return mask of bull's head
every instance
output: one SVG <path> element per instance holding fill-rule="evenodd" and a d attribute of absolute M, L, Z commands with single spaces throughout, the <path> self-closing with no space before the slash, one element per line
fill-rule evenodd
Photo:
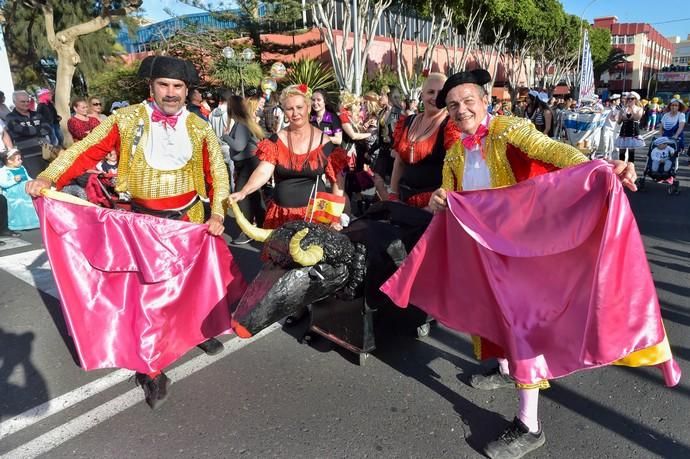
<path fill-rule="evenodd" d="M 305 228 L 295 233 L 290 240 L 289 245 L 289 252 L 294 262 L 302 266 L 313 266 L 320 262 L 323 258 L 324 254 L 323 248 L 317 245 L 310 245 L 306 250 L 302 248 L 301 243 L 303 239 L 307 236 L 309 229 Z M 240 228 L 247 236 L 256 241 L 265 242 L 271 235 L 274 231 L 259 228 L 255 225 L 251 224 L 244 216 L 236 202 L 232 202 L 231 205 L 237 223 Z"/>
<path fill-rule="evenodd" d="M 341 289 L 347 284 L 350 276 L 350 266 L 355 255 L 355 247 L 348 237 L 324 225 L 301 221 L 291 221 L 274 230 L 263 230 L 248 222 L 237 205 L 232 203 L 232 208 L 238 225 L 243 232 L 252 239 L 263 242 L 262 258 L 264 265 L 243 296 L 233 314 L 236 330 L 240 336 L 250 336 L 283 317 L 294 314 L 307 305 L 329 296 Z"/>

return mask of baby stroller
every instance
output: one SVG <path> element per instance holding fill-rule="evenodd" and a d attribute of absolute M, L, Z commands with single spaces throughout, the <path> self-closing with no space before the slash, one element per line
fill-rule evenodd
<path fill-rule="evenodd" d="M 652 167 L 653 162 L 651 157 L 652 151 L 655 147 L 655 142 L 659 142 L 655 137 L 650 143 L 643 175 L 637 179 L 636 184 L 640 191 L 644 191 L 646 187 L 646 178 L 648 177 L 653 181 L 657 183 L 665 183 L 667 186 L 667 191 L 668 195 L 677 195 L 680 191 L 680 183 L 676 177 L 679 162 L 678 160 L 680 152 L 677 149 L 677 141 L 667 138 L 668 144 L 675 150 L 669 159 L 672 163 L 670 170 L 664 172 L 664 166 L 662 162 L 659 166 L 658 171 L 654 171 Z"/>

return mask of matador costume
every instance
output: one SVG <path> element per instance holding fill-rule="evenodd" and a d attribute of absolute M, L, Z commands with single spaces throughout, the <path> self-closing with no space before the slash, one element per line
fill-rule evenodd
<path fill-rule="evenodd" d="M 633 366 L 659 365 L 669 386 L 677 384 L 681 372 L 672 357 L 661 319 L 659 305 L 639 232 L 622 187 L 608 164 L 600 161 L 590 162 L 577 149 L 544 136 L 527 120 L 505 116 L 487 117 L 480 129 L 484 135 L 466 143 L 467 134 L 446 153 L 442 187 L 448 191 L 448 211 L 438 214 L 401 267 L 381 288 L 399 307 L 412 303 L 455 330 L 472 333 L 477 358 L 506 357 L 518 388 L 547 388 L 549 379 L 561 377 L 578 370 L 610 364 Z M 508 187 L 499 193 L 490 189 Z"/>
<path fill-rule="evenodd" d="M 152 211 L 147 213 L 186 210 L 186 220 L 196 223 L 204 223 L 203 200 L 210 199 L 211 213 L 225 216 L 224 202 L 229 195 L 229 180 L 218 140 L 209 124 L 184 109 L 178 120 L 186 130 L 189 141 L 188 151 L 181 153 L 181 162 L 189 158 L 182 166 L 167 170 L 157 169 L 150 165 L 145 148 L 165 139 L 151 139 L 151 106 L 146 102 L 121 109 L 101 123 L 82 141 L 74 145 L 56 159 L 39 177 L 55 183 L 58 190 L 89 169 L 93 169 L 110 151 L 115 150 L 119 155 L 118 173 L 115 191 L 130 194 L 133 205 Z"/>

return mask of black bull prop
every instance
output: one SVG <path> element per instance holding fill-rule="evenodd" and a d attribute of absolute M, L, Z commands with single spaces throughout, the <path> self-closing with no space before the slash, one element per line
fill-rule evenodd
<path fill-rule="evenodd" d="M 273 231 L 259 229 L 247 222 L 235 204 L 233 208 L 239 227 L 251 238 L 265 243 L 261 254 L 263 267 L 246 291 L 232 315 L 236 333 L 242 337 L 252 336 L 276 321 L 296 313 L 311 304 L 330 297 L 346 300 L 365 298 L 370 308 L 396 308 L 379 288 L 395 271 L 421 236 L 433 216 L 426 211 L 395 202 L 380 202 L 371 207 L 367 213 L 340 233 L 324 225 L 301 221 L 290 221 Z"/>

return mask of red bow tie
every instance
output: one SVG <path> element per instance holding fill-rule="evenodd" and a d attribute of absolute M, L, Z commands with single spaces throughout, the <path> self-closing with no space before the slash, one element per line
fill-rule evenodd
<path fill-rule="evenodd" d="M 465 136 L 462 140 L 463 146 L 464 144 L 465 149 L 474 149 L 476 145 L 481 146 L 481 140 L 488 135 L 488 130 L 486 126 L 482 124 L 478 128 L 475 134 Z"/>
<path fill-rule="evenodd" d="M 174 128 L 177 123 L 179 116 L 179 114 L 172 115 L 168 115 L 164 113 L 156 107 L 154 107 L 151 118 L 153 122 L 161 122 L 164 126 L 167 125 Z"/>

